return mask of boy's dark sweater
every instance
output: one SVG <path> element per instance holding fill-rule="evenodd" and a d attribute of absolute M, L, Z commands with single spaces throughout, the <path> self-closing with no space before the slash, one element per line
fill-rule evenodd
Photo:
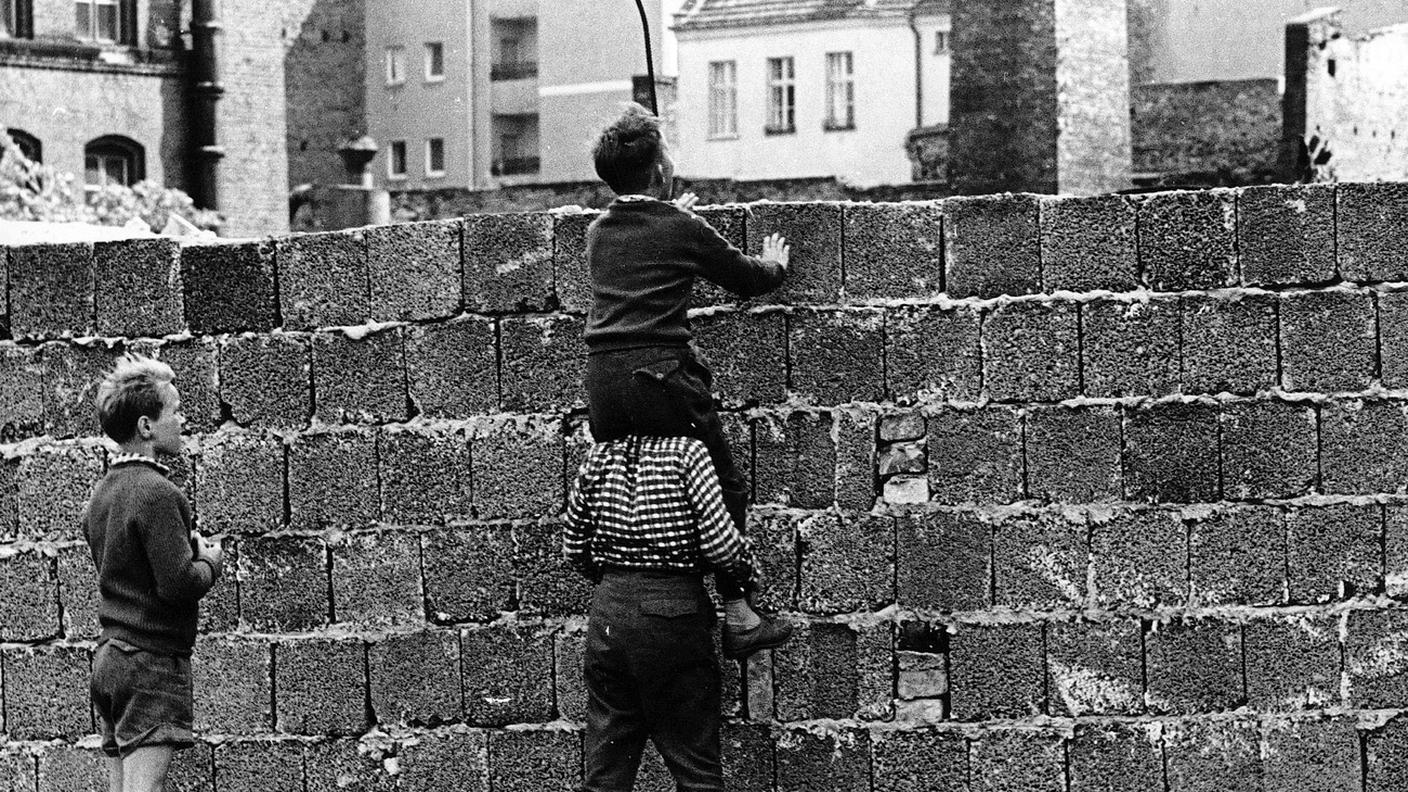
<path fill-rule="evenodd" d="M 98 611 L 102 639 L 118 638 L 145 650 L 166 654 L 189 655 L 195 643 L 199 599 L 211 588 L 220 571 L 212 562 L 196 558 L 191 539 L 192 515 L 186 496 L 151 463 L 125 462 L 113 465 L 95 489 L 84 515 L 85 534 L 98 572 L 100 596 Z"/>
<path fill-rule="evenodd" d="M 593 304 L 583 336 L 590 353 L 656 346 L 684 347 L 692 338 L 686 313 L 696 275 L 744 297 L 752 297 L 779 286 L 786 271 L 777 263 L 749 256 L 732 245 L 700 217 L 664 201 L 643 199 L 617 199 L 591 224 L 587 237 L 587 257 L 593 289 Z"/>

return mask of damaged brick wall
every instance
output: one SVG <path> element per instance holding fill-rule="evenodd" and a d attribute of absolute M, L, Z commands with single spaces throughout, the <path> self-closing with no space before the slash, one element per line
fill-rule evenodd
<path fill-rule="evenodd" d="M 790 646 L 725 669 L 725 763 L 732 790 L 1396 790 L 1408 768 L 1408 448 L 1408 255 L 1408 184 L 1342 184 L 1068 199 L 1009 194 L 913 204 L 762 204 L 703 211 L 730 238 L 753 249 L 774 230 L 793 242 L 793 275 L 778 293 L 738 305 L 713 288 L 699 289 L 696 326 L 757 502 L 750 521 L 771 586 L 766 599 L 800 627 Z M 24 247 L 6 250 L 9 339 L 0 343 L 0 689 L 3 693 L 0 790 L 104 789 L 86 688 L 95 636 L 94 575 L 76 519 L 105 462 L 90 404 L 96 375 L 123 349 L 150 350 L 178 370 L 190 425 L 186 451 L 172 461 L 206 531 L 227 533 L 231 574 L 206 601 L 195 661 L 199 748 L 180 755 L 174 788 L 185 790 L 569 790 L 580 775 L 584 694 L 579 674 L 587 588 L 562 565 L 558 544 L 565 487 L 584 450 L 581 329 L 588 296 L 581 245 L 590 214 L 517 214 L 183 248 L 165 240 Z M 672 789 L 653 751 L 638 789 Z"/>

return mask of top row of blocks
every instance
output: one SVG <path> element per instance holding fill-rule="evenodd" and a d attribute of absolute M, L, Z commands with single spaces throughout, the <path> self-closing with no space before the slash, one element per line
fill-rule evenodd
<path fill-rule="evenodd" d="M 758 302 L 784 305 L 991 297 L 1056 292 L 1194 291 L 1239 286 L 1280 286 L 1408 281 L 1408 183 L 1345 183 L 1068 198 L 1026 194 L 962 197 L 919 203 L 767 203 L 709 208 L 698 212 L 736 245 L 757 253 L 766 234 L 782 233 L 792 246 L 792 269 L 784 285 Z M 150 337 L 186 332 L 217 333 L 362 325 L 369 322 L 438 320 L 464 313 L 493 314 L 550 311 L 586 313 L 592 300 L 584 252 L 586 230 L 596 212 L 470 215 L 461 219 L 185 247 L 168 238 L 23 246 L 0 251 L 0 269 L 8 280 L 8 336 L 16 339 L 90 335 Z M 699 306 L 736 301 L 729 295 L 706 283 L 694 295 Z"/>

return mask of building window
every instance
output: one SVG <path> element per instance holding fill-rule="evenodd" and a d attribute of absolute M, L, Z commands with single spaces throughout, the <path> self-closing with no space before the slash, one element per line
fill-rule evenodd
<path fill-rule="evenodd" d="M 714 138 L 733 137 L 737 135 L 736 110 L 736 66 L 734 61 L 717 61 L 709 63 L 708 86 L 709 136 Z"/>
<path fill-rule="evenodd" d="M 824 125 L 827 130 L 843 130 L 854 129 L 854 85 L 852 52 L 834 52 L 826 54 L 826 117 Z"/>
<path fill-rule="evenodd" d="M 386 85 L 391 86 L 404 84 L 405 79 L 404 54 L 404 48 L 400 46 L 388 46 L 385 51 L 385 71 Z"/>
<path fill-rule="evenodd" d="M 539 172 L 540 162 L 538 151 L 538 116 L 534 114 L 517 115 L 497 115 L 493 117 L 493 158 L 491 170 L 494 176 L 535 174 Z"/>
<path fill-rule="evenodd" d="M 767 98 L 768 116 L 765 131 L 769 134 L 795 133 L 795 79 L 794 62 L 793 57 L 767 58 L 768 84 L 768 94 Z"/>
<path fill-rule="evenodd" d="M 390 143 L 389 156 L 387 162 L 388 179 L 399 180 L 407 177 L 407 148 L 405 140 L 395 140 Z"/>
<path fill-rule="evenodd" d="M 137 19 L 136 0 L 78 0 L 75 4 L 75 30 L 77 39 L 99 43 L 115 43 L 130 46 L 137 45 Z"/>
<path fill-rule="evenodd" d="M 425 46 L 424 74 L 427 82 L 443 81 L 444 77 L 444 67 L 443 46 L 442 42 L 427 42 Z"/>
<path fill-rule="evenodd" d="M 425 172 L 427 177 L 441 177 L 445 175 L 444 140 L 440 138 L 429 138 L 426 143 L 425 164 Z"/>
<path fill-rule="evenodd" d="M 123 136 L 109 135 L 90 141 L 85 147 L 85 189 L 92 190 L 113 184 L 131 186 L 144 179 L 144 151 L 139 143 Z"/>
<path fill-rule="evenodd" d="M 492 47 L 491 80 L 510 80 L 537 77 L 537 23 L 535 18 L 516 18 L 512 19 L 494 19 L 491 23 Z"/>
<path fill-rule="evenodd" d="M 941 30 L 935 33 L 935 42 L 934 55 L 945 55 L 950 53 L 950 32 Z"/>
<path fill-rule="evenodd" d="M 33 39 L 33 0 L 0 0 L 0 37 L 27 39 Z"/>
<path fill-rule="evenodd" d="M 6 132 L 24 158 L 34 163 L 42 163 L 42 143 L 37 137 L 23 130 L 15 128 L 7 128 Z"/>

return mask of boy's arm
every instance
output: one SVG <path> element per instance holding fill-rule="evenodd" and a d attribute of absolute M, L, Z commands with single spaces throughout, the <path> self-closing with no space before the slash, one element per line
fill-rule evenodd
<path fill-rule="evenodd" d="M 688 500 L 695 513 L 699 530 L 699 549 L 701 556 L 712 568 L 725 572 L 741 584 L 745 590 L 754 591 L 761 586 L 750 542 L 739 531 L 725 508 L 717 473 L 701 443 L 687 443 L 684 458 L 683 482 Z"/>
<path fill-rule="evenodd" d="M 569 564 L 581 574 L 596 582 L 600 576 L 590 555 L 590 542 L 593 531 L 592 516 L 589 502 L 594 478 L 594 456 L 589 454 L 580 467 L 578 474 L 569 492 L 563 546 L 564 555 Z"/>
<path fill-rule="evenodd" d="M 698 275 L 729 291 L 744 297 L 758 296 L 779 287 L 786 273 L 785 262 L 747 255 L 724 238 L 707 222 L 691 213 L 686 222 L 692 223 L 692 236 L 695 250 L 691 251 L 698 264 Z"/>
<path fill-rule="evenodd" d="M 141 537 L 153 574 L 157 596 L 164 601 L 173 603 L 196 602 L 210 590 L 221 571 L 215 562 L 208 558 L 196 556 L 191 543 L 191 529 L 184 515 L 179 493 L 156 493 L 146 498 L 141 505 L 143 518 Z"/>

